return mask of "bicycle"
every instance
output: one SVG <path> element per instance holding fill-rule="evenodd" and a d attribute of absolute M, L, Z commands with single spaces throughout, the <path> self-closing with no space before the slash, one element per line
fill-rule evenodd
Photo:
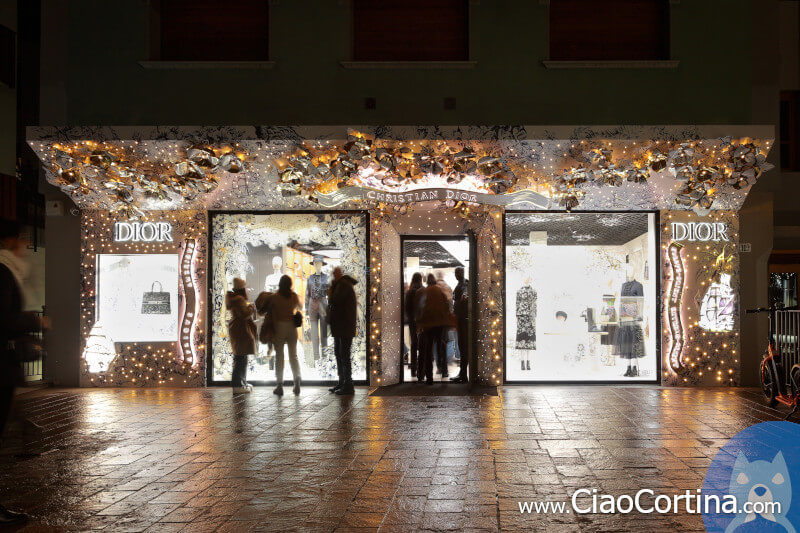
<path fill-rule="evenodd" d="M 775 322 L 774 317 L 776 312 L 797 309 L 793 308 L 782 309 L 761 307 L 759 308 L 746 310 L 746 314 L 769 313 L 769 329 L 767 349 L 764 353 L 760 368 L 761 389 L 769 406 L 773 407 L 780 403 L 792 408 L 791 412 L 784 419 L 790 418 L 800 407 L 800 364 L 793 364 L 788 375 L 788 382 L 780 376 L 786 376 L 785 367 L 793 362 L 789 360 L 787 364 L 788 355 L 780 351 L 778 347 L 778 336 L 789 338 L 796 346 L 798 339 L 796 328 L 791 337 L 784 332 L 778 332 L 774 330 Z M 787 343 L 780 343 L 782 347 Z"/>

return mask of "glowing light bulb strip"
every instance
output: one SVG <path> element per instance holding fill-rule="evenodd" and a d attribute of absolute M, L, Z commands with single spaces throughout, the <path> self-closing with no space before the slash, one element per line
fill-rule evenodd
<path fill-rule="evenodd" d="M 192 341 L 196 312 L 196 293 L 195 286 L 192 276 L 192 268 L 194 256 L 196 249 L 196 243 L 195 239 L 186 239 L 183 255 L 181 259 L 181 278 L 183 286 L 184 298 L 184 308 L 180 332 L 180 347 L 184 363 L 193 365 L 196 359 L 194 354 Z"/>
<path fill-rule="evenodd" d="M 682 299 L 685 282 L 685 268 L 681 254 L 682 244 L 673 241 L 668 248 L 668 253 L 672 272 L 670 289 L 668 295 L 668 319 L 671 338 L 671 344 L 668 357 L 672 371 L 679 372 L 683 367 L 682 353 L 685 342 L 681 313 Z"/>

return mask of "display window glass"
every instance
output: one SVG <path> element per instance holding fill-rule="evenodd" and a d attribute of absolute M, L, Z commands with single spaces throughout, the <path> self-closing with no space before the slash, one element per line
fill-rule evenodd
<path fill-rule="evenodd" d="M 224 295 L 233 288 L 233 278 L 245 279 L 248 299 L 253 303 L 261 292 L 276 292 L 281 277 L 288 274 L 293 280 L 292 290 L 299 296 L 304 323 L 298 329 L 297 355 L 302 379 L 306 381 L 332 381 L 337 379 L 334 344 L 328 324 L 327 297 L 334 268 L 339 267 L 356 281 L 354 288 L 358 302 L 356 333 L 351 350 L 353 380 L 366 380 L 366 330 L 367 258 L 367 218 L 365 214 L 340 213 L 298 214 L 213 214 L 211 224 L 212 248 L 212 285 L 210 289 L 212 324 L 213 359 L 211 377 L 213 381 L 229 381 L 232 369 L 232 353 L 227 331 L 227 322 L 230 317 L 225 305 Z M 257 353 L 248 358 L 248 381 L 275 381 L 275 348 L 257 342 Z M 288 357 L 284 349 L 286 360 L 284 378 L 291 379 Z M 257 317 L 256 323 L 260 332 L 262 317 Z"/>
<path fill-rule="evenodd" d="M 177 254 L 97 254 L 95 328 L 102 328 L 107 338 L 112 342 L 173 342 L 178 340 L 178 304 L 179 258 Z"/>
<path fill-rule="evenodd" d="M 658 381 L 657 340 L 658 333 L 657 304 L 656 219 L 653 213 L 506 213 L 506 326 L 505 330 L 506 376 L 507 381 L 594 381 Z"/>

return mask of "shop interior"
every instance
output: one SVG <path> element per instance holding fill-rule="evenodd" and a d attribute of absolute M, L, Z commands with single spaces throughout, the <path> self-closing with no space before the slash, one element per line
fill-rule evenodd
<path fill-rule="evenodd" d="M 654 382 L 658 380 L 657 338 L 659 333 L 656 295 L 658 274 L 655 215 L 651 213 L 506 213 L 506 380 L 513 382 Z"/>
<path fill-rule="evenodd" d="M 220 215 L 214 217 L 214 228 L 221 237 L 215 242 L 214 293 L 223 295 L 236 276 L 245 279 L 249 301 L 254 301 L 262 291 L 276 292 L 280 278 L 286 274 L 293 280 L 292 289 L 299 297 L 303 319 L 298 331 L 297 355 L 302 379 L 307 382 L 328 382 L 337 380 L 333 338 L 327 323 L 328 290 L 333 279 L 333 270 L 337 267 L 359 280 L 355 287 L 359 303 L 359 322 L 351 353 L 354 379 L 360 381 L 366 378 L 366 345 L 364 337 L 364 300 L 367 282 L 362 278 L 366 261 L 365 232 L 366 218 L 362 215 L 326 214 L 315 215 L 271 214 L 240 217 Z M 214 302 L 217 307 L 214 334 L 214 378 L 222 381 L 229 377 L 229 345 L 224 327 L 228 314 L 221 302 Z M 274 382 L 276 349 L 270 345 L 258 343 L 258 353 L 248 359 L 248 379 L 254 382 Z M 256 323 L 260 328 L 260 316 Z"/>
<path fill-rule="evenodd" d="M 401 359 L 403 382 L 417 382 L 416 372 L 412 370 L 412 364 L 415 360 L 408 318 L 409 314 L 408 303 L 405 297 L 415 272 L 421 274 L 423 288 L 427 286 L 426 280 L 429 274 L 434 275 L 450 288 L 449 294 L 452 312 L 452 292 L 458 283 L 455 271 L 459 267 L 464 269 L 465 277 L 469 278 L 470 266 L 470 241 L 466 235 L 449 237 L 402 237 L 403 317 L 403 355 Z M 459 374 L 461 354 L 458 345 L 456 328 L 448 328 L 444 335 L 446 350 L 446 359 L 447 373 L 439 372 L 436 362 L 437 360 L 436 349 L 434 349 L 434 381 L 448 381 Z M 419 304 L 419 298 L 414 300 Z M 470 290 L 469 283 L 466 290 Z"/>

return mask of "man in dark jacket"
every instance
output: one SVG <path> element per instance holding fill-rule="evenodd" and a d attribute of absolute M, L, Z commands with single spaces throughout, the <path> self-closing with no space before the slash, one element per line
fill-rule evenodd
<path fill-rule="evenodd" d="M 468 317 L 469 313 L 468 283 L 465 279 L 464 267 L 457 267 L 455 270 L 455 276 L 458 282 L 453 292 L 453 308 L 456 319 L 458 347 L 460 355 L 460 371 L 457 377 L 451 378 L 451 381 L 462 383 L 467 381 L 468 375 L 468 339 L 469 321 Z"/>
<path fill-rule="evenodd" d="M 422 308 L 416 324 L 423 330 L 423 363 L 418 378 L 424 372 L 426 384 L 433 385 L 433 354 L 434 346 L 440 359 L 445 359 L 442 377 L 447 377 L 446 370 L 446 358 L 444 357 L 446 346 L 443 335 L 444 329 L 455 325 L 455 320 L 451 311 L 451 303 L 447 295 L 433 275 L 429 274 L 426 287 L 419 298 Z"/>
<path fill-rule="evenodd" d="M 23 258 L 26 247 L 25 241 L 20 238 L 19 226 L 15 223 L 0 220 L 0 436 L 5 428 L 11 408 L 15 387 L 22 379 L 22 370 L 17 351 L 18 345 L 25 337 L 47 325 L 45 321 L 40 319 L 33 313 L 24 311 L 22 284 L 27 268 Z M 25 523 L 27 515 L 11 511 L 0 505 L 0 526 Z"/>
<path fill-rule="evenodd" d="M 353 337 L 356 335 L 357 309 L 357 300 L 354 288 L 358 281 L 348 275 L 343 275 L 341 268 L 337 267 L 333 271 L 333 281 L 329 289 L 328 308 L 328 317 L 331 333 L 334 338 L 334 349 L 339 377 L 339 384 L 330 391 L 338 395 L 350 395 L 354 393 L 352 378 L 351 351 Z"/>

